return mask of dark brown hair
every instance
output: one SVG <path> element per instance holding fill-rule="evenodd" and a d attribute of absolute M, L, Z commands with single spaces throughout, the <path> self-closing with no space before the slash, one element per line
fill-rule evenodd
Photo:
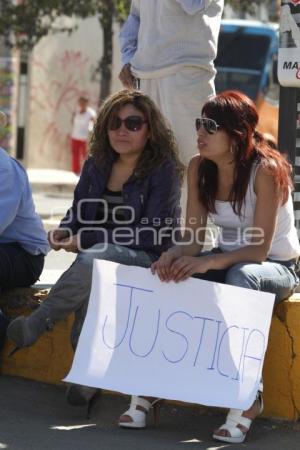
<path fill-rule="evenodd" d="M 241 215 L 241 212 L 249 182 L 251 171 L 253 164 L 257 164 L 262 165 L 269 170 L 280 193 L 282 198 L 282 202 L 286 203 L 289 193 L 289 187 L 292 187 L 291 174 L 291 166 L 281 154 L 269 146 L 261 133 L 256 130 L 258 119 L 258 114 L 253 101 L 244 94 L 238 91 L 225 91 L 213 97 L 203 106 L 202 114 L 209 118 L 214 119 L 219 125 L 221 130 L 225 131 L 233 140 L 235 144 L 232 157 L 235 165 L 233 184 L 230 192 L 229 199 L 235 213 Z M 210 160 L 202 158 L 200 162 L 199 171 L 199 192 L 200 200 L 209 212 L 216 212 L 215 207 L 215 203 L 218 186 L 218 169 L 216 164 Z"/>
<path fill-rule="evenodd" d="M 108 97 L 101 106 L 93 132 L 91 140 L 90 153 L 94 159 L 97 166 L 101 167 L 108 158 L 119 156 L 110 145 L 108 135 L 108 124 L 116 116 L 121 108 L 128 104 L 132 105 L 144 114 L 148 124 L 150 136 L 142 153 L 138 161 L 135 173 L 137 178 L 141 179 L 148 175 L 153 168 L 158 166 L 166 160 L 171 158 L 176 162 L 177 172 L 182 182 L 184 171 L 184 166 L 179 160 L 177 147 L 174 136 L 161 113 L 152 100 L 146 95 L 139 91 L 124 89 Z"/>

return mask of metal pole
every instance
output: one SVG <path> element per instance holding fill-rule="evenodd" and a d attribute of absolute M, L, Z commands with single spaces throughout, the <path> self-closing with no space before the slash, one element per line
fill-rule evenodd
<path fill-rule="evenodd" d="M 280 17 L 280 40 L 278 58 L 278 78 L 281 85 L 280 91 L 279 114 L 279 137 L 278 142 L 280 151 L 286 153 L 294 168 L 294 183 L 295 187 L 294 196 L 294 205 L 296 225 L 298 230 L 298 236 L 300 236 L 300 64 L 299 60 L 300 48 L 300 0 L 281 0 Z"/>
<path fill-rule="evenodd" d="M 295 152 L 296 130 L 296 119 L 297 115 L 296 108 L 296 98 L 298 89 L 290 87 L 284 87 L 280 86 L 279 107 L 279 119 L 278 142 L 278 147 L 281 152 L 287 154 L 288 158 L 292 164 L 295 164 Z"/>
<path fill-rule="evenodd" d="M 295 109 L 294 107 L 295 115 L 295 141 L 294 139 L 295 146 L 294 175 L 294 203 L 295 219 L 296 225 L 298 232 L 298 236 L 300 239 L 300 89 L 296 89 L 295 102 Z"/>

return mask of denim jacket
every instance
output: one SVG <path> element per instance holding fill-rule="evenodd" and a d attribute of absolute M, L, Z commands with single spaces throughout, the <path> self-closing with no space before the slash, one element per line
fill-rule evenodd
<path fill-rule="evenodd" d="M 172 245 L 171 233 L 173 228 L 177 227 L 180 216 L 180 184 L 174 161 L 169 159 L 163 162 L 160 166 L 155 168 L 141 181 L 133 174 L 123 186 L 122 192 L 123 196 L 125 219 L 128 223 L 124 232 L 118 230 L 118 238 L 116 243 L 114 230 L 106 229 L 104 224 L 95 224 L 98 206 L 107 184 L 111 172 L 113 161 L 108 161 L 101 169 L 97 168 L 92 156 L 85 162 L 80 179 L 75 189 L 73 204 L 62 221 L 59 227 L 68 228 L 72 234 L 80 234 L 80 241 L 82 249 L 87 249 L 98 243 L 111 243 L 121 245 L 125 245 L 130 248 L 153 253 L 158 256 Z M 161 237 L 158 231 L 161 230 Z"/>

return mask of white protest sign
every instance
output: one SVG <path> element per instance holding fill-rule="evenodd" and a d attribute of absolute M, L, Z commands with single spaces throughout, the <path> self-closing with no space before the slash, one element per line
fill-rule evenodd
<path fill-rule="evenodd" d="M 274 295 L 191 278 L 181 283 L 163 283 L 147 269 L 121 265 L 106 261 L 94 260 L 92 289 L 87 314 L 71 370 L 65 381 L 136 395 L 145 395 L 208 405 L 247 409 L 253 402 L 259 385 L 267 343 L 274 299 Z"/>

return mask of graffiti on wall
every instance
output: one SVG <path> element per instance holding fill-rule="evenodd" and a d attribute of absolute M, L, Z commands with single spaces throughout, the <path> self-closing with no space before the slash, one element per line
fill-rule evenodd
<path fill-rule="evenodd" d="M 87 94 L 90 98 L 92 107 L 97 105 L 98 99 L 99 85 L 92 80 L 93 64 L 90 57 L 79 51 L 66 50 L 56 56 L 54 62 L 44 62 L 40 54 L 33 55 L 32 64 L 32 81 L 30 93 L 30 140 L 34 143 L 36 156 L 42 160 L 48 159 L 52 167 L 69 169 L 69 136 L 71 129 L 71 121 L 80 95 Z"/>

